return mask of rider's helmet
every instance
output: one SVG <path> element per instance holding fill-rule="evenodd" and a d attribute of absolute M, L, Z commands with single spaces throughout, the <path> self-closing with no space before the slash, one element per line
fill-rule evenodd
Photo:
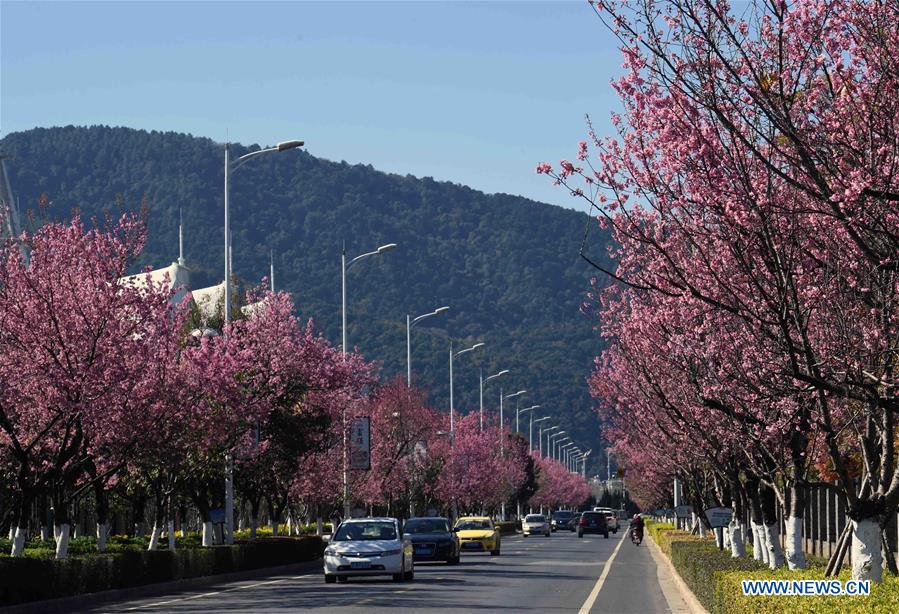
<path fill-rule="evenodd" d="M 634 514 L 633 518 L 632 519 L 634 520 L 638 520 L 639 518 L 639 514 Z"/>

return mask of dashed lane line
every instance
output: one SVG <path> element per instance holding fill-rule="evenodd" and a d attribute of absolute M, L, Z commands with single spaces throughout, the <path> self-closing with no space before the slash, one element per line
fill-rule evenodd
<path fill-rule="evenodd" d="M 314 574 L 302 574 L 302 575 L 277 579 L 240 586 L 222 590 L 198 594 L 154 603 L 134 606 L 125 610 L 130 611 L 153 608 L 180 602 L 218 595 L 245 589 L 283 582 L 290 580 L 295 580 L 313 575 Z"/>

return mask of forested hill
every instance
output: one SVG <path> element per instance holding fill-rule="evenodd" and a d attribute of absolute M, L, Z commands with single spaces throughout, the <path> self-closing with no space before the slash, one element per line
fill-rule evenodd
<path fill-rule="evenodd" d="M 455 405 L 464 411 L 478 408 L 477 364 L 483 364 L 485 374 L 511 368 L 512 374 L 499 380 L 506 392 L 527 388 L 522 407 L 537 404 L 561 417 L 563 425 L 582 444 L 595 447 L 599 430 L 585 382 L 600 345 L 591 321 L 579 312 L 592 270 L 576 255 L 587 218 L 582 213 L 505 194 L 489 195 L 457 184 L 382 173 L 369 166 L 330 162 L 297 150 L 254 159 L 231 177 L 234 272 L 246 283 L 256 283 L 268 273 L 270 248 L 274 253 L 276 287 L 292 291 L 302 315 L 311 317 L 335 344 L 339 343 L 340 253 L 344 240 L 350 257 L 392 241 L 400 245 L 395 251 L 357 264 L 348 275 L 349 343 L 382 364 L 382 378 L 405 373 L 405 317 L 450 304 L 451 312 L 427 320 L 413 330 L 413 369 L 430 390 L 435 407 L 448 407 L 448 354 L 450 337 L 458 345 L 483 340 L 488 345 L 479 357 L 468 353 L 455 361 Z M 122 207 L 136 210 L 144 200 L 149 207 L 150 238 L 140 265 L 165 266 L 177 258 L 179 208 L 183 209 L 186 255 L 195 288 L 221 282 L 223 265 L 223 150 L 221 144 L 184 134 L 96 126 L 37 129 L 7 135 L 0 143 L 0 152 L 14 157 L 6 165 L 21 210 L 36 210 L 42 193 L 50 199 L 49 218 L 65 219 L 77 205 L 86 218 Z M 484 402 L 493 411 L 498 406 L 499 384 L 490 382 Z M 259 146 L 232 145 L 232 159 Z M 596 244 L 590 252 L 606 252 Z"/>

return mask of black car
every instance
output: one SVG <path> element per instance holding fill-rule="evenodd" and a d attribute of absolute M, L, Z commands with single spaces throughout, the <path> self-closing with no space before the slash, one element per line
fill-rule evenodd
<path fill-rule="evenodd" d="M 582 538 L 584 534 L 602 534 L 606 540 L 609 536 L 609 531 L 606 517 L 604 513 L 600 512 L 587 511 L 582 513 L 577 524 L 577 533 L 579 538 Z"/>
<path fill-rule="evenodd" d="M 425 517 L 421 518 L 412 518 L 406 521 L 403 530 L 404 534 L 413 542 L 413 558 L 414 562 L 425 561 L 444 561 L 450 564 L 458 564 L 460 557 L 460 546 L 458 536 L 451 530 L 448 519 L 440 517 Z"/>
<path fill-rule="evenodd" d="M 576 523 L 578 516 L 575 512 L 568 510 L 559 510 L 552 513 L 551 518 L 551 528 L 553 532 L 559 529 L 566 529 L 574 532 L 576 529 Z"/>

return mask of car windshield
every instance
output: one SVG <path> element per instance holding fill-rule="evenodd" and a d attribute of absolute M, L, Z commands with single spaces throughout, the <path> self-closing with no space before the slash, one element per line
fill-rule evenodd
<path fill-rule="evenodd" d="M 395 523 L 387 521 L 366 521 L 362 522 L 350 522 L 340 525 L 332 541 L 386 540 L 396 540 L 397 536 Z"/>
<path fill-rule="evenodd" d="M 442 518 L 428 518 L 424 519 L 411 519 L 406 522 L 404 528 L 404 532 L 410 534 L 419 534 L 430 533 L 449 532 L 449 527 L 448 522 Z"/>
<path fill-rule="evenodd" d="M 573 515 L 573 513 L 569 511 L 558 511 L 553 513 L 553 518 L 560 520 L 570 519 Z"/>
<path fill-rule="evenodd" d="M 605 516 L 603 513 L 599 512 L 585 512 L 583 515 L 584 518 L 589 519 L 593 519 L 604 518 Z"/>
<path fill-rule="evenodd" d="M 541 523 L 545 522 L 545 517 L 541 515 L 529 515 L 525 517 L 525 523 Z"/>
<path fill-rule="evenodd" d="M 470 530 L 488 530 L 492 529 L 491 525 L 489 520 L 460 520 L 455 527 L 461 531 Z"/>

